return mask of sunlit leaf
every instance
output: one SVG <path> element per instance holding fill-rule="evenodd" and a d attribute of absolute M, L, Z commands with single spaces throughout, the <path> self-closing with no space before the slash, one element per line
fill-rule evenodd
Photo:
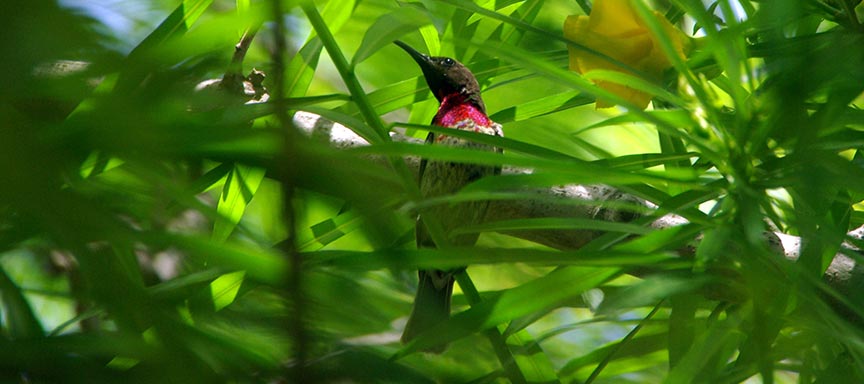
<path fill-rule="evenodd" d="M 237 164 L 227 176 L 217 207 L 217 211 L 225 220 L 218 220 L 214 223 L 213 238 L 217 242 L 226 240 L 230 235 L 233 230 L 240 221 L 245 211 L 246 207 L 254 196 L 264 177 L 265 173 L 264 169 Z"/>
<path fill-rule="evenodd" d="M 245 271 L 239 271 L 222 275 L 211 282 L 210 287 L 211 293 L 216 312 L 230 305 L 235 299 L 245 276 Z"/>

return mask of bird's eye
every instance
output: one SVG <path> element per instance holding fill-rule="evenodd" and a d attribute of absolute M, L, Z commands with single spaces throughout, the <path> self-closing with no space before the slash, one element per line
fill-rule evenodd
<path fill-rule="evenodd" d="M 445 58 L 442 60 L 442 64 L 445 66 L 449 67 L 454 65 L 455 63 L 455 61 L 453 59 L 449 58 Z"/>

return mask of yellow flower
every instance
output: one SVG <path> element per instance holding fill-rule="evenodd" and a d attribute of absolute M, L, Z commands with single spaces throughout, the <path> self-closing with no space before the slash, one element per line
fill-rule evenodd
<path fill-rule="evenodd" d="M 575 15 L 568 16 L 564 24 L 564 37 L 569 40 L 606 55 L 636 70 L 629 71 L 603 57 L 569 46 L 569 68 L 583 74 L 596 69 L 617 71 L 643 77 L 647 75 L 649 81 L 661 80 L 663 71 L 672 66 L 669 59 L 663 52 L 657 36 L 653 35 L 644 22 L 633 8 L 630 0 L 595 0 L 589 16 Z M 594 81 L 597 85 L 626 99 L 643 109 L 648 105 L 651 95 L 620 84 L 603 81 Z M 658 12 L 653 12 L 662 25 L 666 35 L 670 37 L 677 54 L 683 58 L 689 50 L 690 41 L 681 31 L 676 28 Z M 597 108 L 605 108 L 615 105 L 607 101 L 598 98 Z"/>

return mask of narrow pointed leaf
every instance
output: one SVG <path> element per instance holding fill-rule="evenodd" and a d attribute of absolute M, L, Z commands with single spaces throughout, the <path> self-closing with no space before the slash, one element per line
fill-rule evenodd
<path fill-rule="evenodd" d="M 606 251 L 598 252 L 572 251 L 563 252 L 534 249 L 484 249 L 480 250 L 473 248 L 451 248 L 447 249 L 382 250 L 374 252 L 348 251 L 320 251 L 303 253 L 304 257 L 310 267 L 325 266 L 338 266 L 344 268 L 368 269 L 372 270 L 386 268 L 425 269 L 432 268 L 446 270 L 476 264 L 491 264 L 520 262 L 538 265 L 618 266 L 645 266 L 667 262 L 677 262 L 678 258 L 670 253 L 647 253 Z"/>
<path fill-rule="evenodd" d="M 10 278 L 4 269 L 0 266 L 0 294 L 2 298 L 4 327 L 10 338 L 17 339 L 28 339 L 40 337 L 44 335 L 44 330 L 20 288 Z"/>
<path fill-rule="evenodd" d="M 213 239 L 218 242 L 226 240 L 240 221 L 247 206 L 257 191 L 265 175 L 265 169 L 237 164 L 227 178 L 217 206 L 217 211 L 222 218 L 214 222 Z"/>

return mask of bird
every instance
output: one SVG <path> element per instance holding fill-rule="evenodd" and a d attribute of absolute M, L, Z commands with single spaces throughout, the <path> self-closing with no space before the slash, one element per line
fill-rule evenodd
<path fill-rule="evenodd" d="M 479 84 L 470 70 L 457 60 L 447 57 L 434 57 L 419 52 L 403 42 L 398 40 L 393 42 L 407 52 L 420 67 L 430 90 L 439 102 L 439 108 L 431 123 L 436 126 L 464 131 L 471 131 L 496 136 L 503 136 L 502 126 L 492 121 L 487 115 L 485 105 L 481 97 Z M 451 297 L 455 275 L 461 269 L 451 270 L 418 270 L 419 282 L 413 306 L 401 338 L 406 344 L 431 327 L 449 318 Z M 494 166 L 421 159 L 419 174 L 419 189 L 423 199 L 456 193 L 466 185 L 485 176 L 500 174 L 501 167 Z M 424 222 L 424 216 L 436 220 L 445 231 L 456 227 L 480 223 L 484 219 L 489 201 L 471 201 L 454 204 L 442 204 L 420 211 L 416 229 L 416 243 L 418 248 L 434 248 L 435 244 Z M 479 143 L 445 134 L 430 132 L 426 139 L 426 144 L 466 148 L 476 150 L 502 153 L 501 149 L 491 145 Z M 448 246 L 469 246 L 476 243 L 479 233 L 448 236 Z M 443 345 L 425 352 L 441 353 L 447 346 Z"/>

